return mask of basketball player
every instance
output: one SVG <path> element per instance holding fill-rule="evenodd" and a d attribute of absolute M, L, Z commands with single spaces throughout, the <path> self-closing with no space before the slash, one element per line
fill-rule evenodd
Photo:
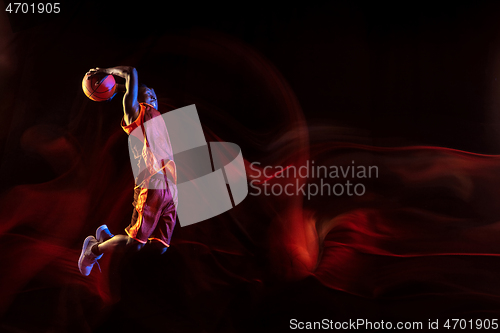
<path fill-rule="evenodd" d="M 121 125 L 124 130 L 129 136 L 130 147 L 138 163 L 139 170 L 134 191 L 134 209 L 130 225 L 126 228 L 124 234 L 113 235 L 105 224 L 96 229 L 96 235 L 86 237 L 78 264 L 81 274 L 85 276 L 89 275 L 95 263 L 102 257 L 104 253 L 128 250 L 138 251 L 145 246 L 157 248 L 162 254 L 168 248 L 176 220 L 176 209 L 177 197 L 175 165 L 167 130 L 158 110 L 157 97 L 154 90 L 146 86 L 138 84 L 138 75 L 135 68 L 127 66 L 119 66 L 111 68 L 97 68 L 89 70 L 87 74 L 91 76 L 100 73 L 104 73 L 125 79 L 125 84 L 118 86 L 118 90 L 124 91 L 123 104 L 124 114 Z M 147 121 L 157 117 L 143 126 Z M 154 154 L 151 148 L 154 144 Z"/>

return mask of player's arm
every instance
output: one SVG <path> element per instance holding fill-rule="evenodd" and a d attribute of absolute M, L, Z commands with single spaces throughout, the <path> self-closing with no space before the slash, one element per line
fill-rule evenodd
<path fill-rule="evenodd" d="M 125 79 L 125 93 L 123 98 L 124 120 L 127 125 L 135 121 L 139 115 L 140 107 L 138 100 L 137 102 L 138 90 L 138 76 L 137 72 L 135 68 L 130 66 L 116 66 L 118 67 L 106 68 L 99 68 L 91 69 L 89 72 L 91 75 L 100 72 L 120 77 Z"/>

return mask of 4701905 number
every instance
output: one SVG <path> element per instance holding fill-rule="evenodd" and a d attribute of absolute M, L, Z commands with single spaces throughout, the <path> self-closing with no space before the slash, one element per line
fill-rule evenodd
<path fill-rule="evenodd" d="M 24 14 L 31 13 L 40 13 L 38 14 L 46 13 L 50 14 L 51 12 L 56 14 L 60 12 L 60 3 L 36 3 L 38 4 L 32 3 L 9 3 L 6 8 L 5 11 L 11 14 L 24 13 Z"/>
<path fill-rule="evenodd" d="M 478 319 L 474 320 L 472 319 L 468 320 L 464 319 L 448 319 L 443 326 L 445 328 L 454 330 L 457 329 L 463 330 L 468 329 L 476 329 L 481 330 L 486 329 L 491 329 L 495 330 L 499 328 L 498 319 Z"/>

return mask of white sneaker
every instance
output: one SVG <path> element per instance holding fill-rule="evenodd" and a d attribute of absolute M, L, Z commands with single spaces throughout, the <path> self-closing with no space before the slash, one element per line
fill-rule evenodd
<path fill-rule="evenodd" d="M 115 236 L 109 231 L 108 226 L 104 224 L 97 228 L 95 237 L 99 243 L 101 243 Z"/>
<path fill-rule="evenodd" d="M 94 265 L 103 255 L 96 256 L 92 251 L 92 247 L 96 244 L 98 244 L 98 242 L 94 236 L 88 236 L 84 241 L 81 254 L 78 262 L 78 266 L 80 271 L 82 275 L 87 276 L 89 275 Z"/>

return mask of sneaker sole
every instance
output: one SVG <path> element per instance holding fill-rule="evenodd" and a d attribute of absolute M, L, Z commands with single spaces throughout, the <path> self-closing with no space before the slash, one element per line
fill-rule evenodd
<path fill-rule="evenodd" d="M 83 259 L 84 259 L 85 251 L 90 241 L 93 237 L 94 236 L 88 236 L 84 241 L 81 254 L 79 258 L 78 265 L 80 273 L 85 276 L 87 276 L 90 274 L 84 274 L 82 271 L 82 267 L 81 267 Z"/>

